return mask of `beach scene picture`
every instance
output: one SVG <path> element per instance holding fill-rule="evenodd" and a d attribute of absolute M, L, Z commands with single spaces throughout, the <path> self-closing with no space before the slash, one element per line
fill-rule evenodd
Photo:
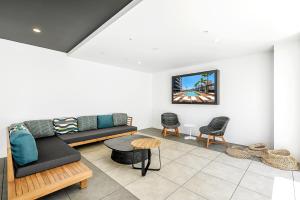
<path fill-rule="evenodd" d="M 178 76 L 173 77 L 173 84 L 172 82 L 173 88 L 173 103 L 186 103 L 191 104 L 189 103 L 202 104 L 216 104 L 216 90 L 217 84 L 216 80 L 217 76 L 217 72 L 215 69 L 214 71 L 202 72 L 194 74 Z"/>

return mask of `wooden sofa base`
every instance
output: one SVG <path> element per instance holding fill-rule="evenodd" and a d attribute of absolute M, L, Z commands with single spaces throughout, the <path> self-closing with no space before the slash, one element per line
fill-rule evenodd
<path fill-rule="evenodd" d="M 92 175 L 92 171 L 80 161 L 68 164 L 48 170 L 20 178 L 16 178 L 12 181 L 8 181 L 8 200 L 27 200 L 36 199 L 59 190 L 74 184 L 79 183 L 81 188 L 87 188 L 87 181 Z"/>
<path fill-rule="evenodd" d="M 131 132 L 127 132 L 119 134 L 103 137 L 89 140 L 87 140 L 83 141 L 74 143 L 70 143 L 69 146 L 73 147 L 82 145 L 92 143 L 101 141 L 114 138 L 125 136 L 132 135 L 138 132 L 136 131 L 129 131 Z"/>

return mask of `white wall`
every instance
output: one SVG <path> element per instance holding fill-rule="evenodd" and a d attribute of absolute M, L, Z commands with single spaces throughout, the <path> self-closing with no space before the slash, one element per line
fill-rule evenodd
<path fill-rule="evenodd" d="M 134 125 L 137 125 L 139 129 L 151 126 L 151 112 L 152 98 L 151 89 L 152 75 L 145 73 L 104 65 L 94 63 L 72 58 L 63 53 L 4 40 L 0 40 L 0 89 L 1 93 L 0 100 L 0 128 L 1 136 L 0 140 L 1 150 L 0 157 L 5 156 L 5 140 L 5 128 L 11 123 L 34 119 L 45 119 L 64 116 L 72 116 L 102 114 L 116 112 L 125 112 L 134 117 Z"/>
<path fill-rule="evenodd" d="M 153 123 L 155 127 L 160 128 L 160 115 L 164 112 L 174 112 L 178 114 L 182 124 L 187 123 L 192 123 L 199 127 L 208 124 L 213 117 L 221 115 L 225 115 L 231 118 L 225 137 L 230 142 L 242 144 L 249 144 L 259 142 L 263 142 L 273 146 L 273 52 L 267 52 L 254 55 L 219 61 L 182 68 L 153 74 Z M 220 105 L 191 105 L 171 104 L 171 76 L 174 75 L 210 70 L 211 69 L 220 69 Z"/>
<path fill-rule="evenodd" d="M 274 47 L 274 101 L 274 144 L 275 148 L 286 148 L 290 150 L 292 154 L 294 154 L 299 161 L 300 159 L 300 146 L 299 148 L 300 140 L 300 36 L 298 35 L 287 39 L 283 41 L 276 43 Z"/>

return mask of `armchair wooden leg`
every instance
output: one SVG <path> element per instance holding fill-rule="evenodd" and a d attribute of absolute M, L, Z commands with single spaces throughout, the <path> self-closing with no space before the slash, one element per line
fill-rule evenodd
<path fill-rule="evenodd" d="M 208 135 L 207 137 L 207 141 L 206 148 L 208 148 L 210 143 L 210 137 L 212 136 Z"/>
<path fill-rule="evenodd" d="M 203 139 L 202 137 L 202 133 L 200 131 L 199 137 L 198 135 L 197 140 L 199 140 L 199 141 Z"/>
<path fill-rule="evenodd" d="M 179 136 L 179 128 L 176 128 L 175 130 L 175 134 L 178 138 Z"/>
<path fill-rule="evenodd" d="M 225 139 L 224 140 L 224 136 L 221 136 L 221 138 L 224 145 L 225 143 L 225 146 L 229 146 L 228 145 Z"/>
<path fill-rule="evenodd" d="M 163 131 L 163 136 L 166 137 L 167 135 L 167 128 L 164 128 Z"/>

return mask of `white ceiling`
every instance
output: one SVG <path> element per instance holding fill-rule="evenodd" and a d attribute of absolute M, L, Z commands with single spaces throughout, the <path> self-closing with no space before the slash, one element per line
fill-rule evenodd
<path fill-rule="evenodd" d="M 101 28 L 70 53 L 71 56 L 92 61 L 149 72 L 153 72 L 195 64 L 203 63 L 216 60 L 249 54 L 272 49 L 274 42 L 289 36 L 300 32 L 300 0 L 143 0 L 118 19 L 108 26 L 103 30 Z"/>

